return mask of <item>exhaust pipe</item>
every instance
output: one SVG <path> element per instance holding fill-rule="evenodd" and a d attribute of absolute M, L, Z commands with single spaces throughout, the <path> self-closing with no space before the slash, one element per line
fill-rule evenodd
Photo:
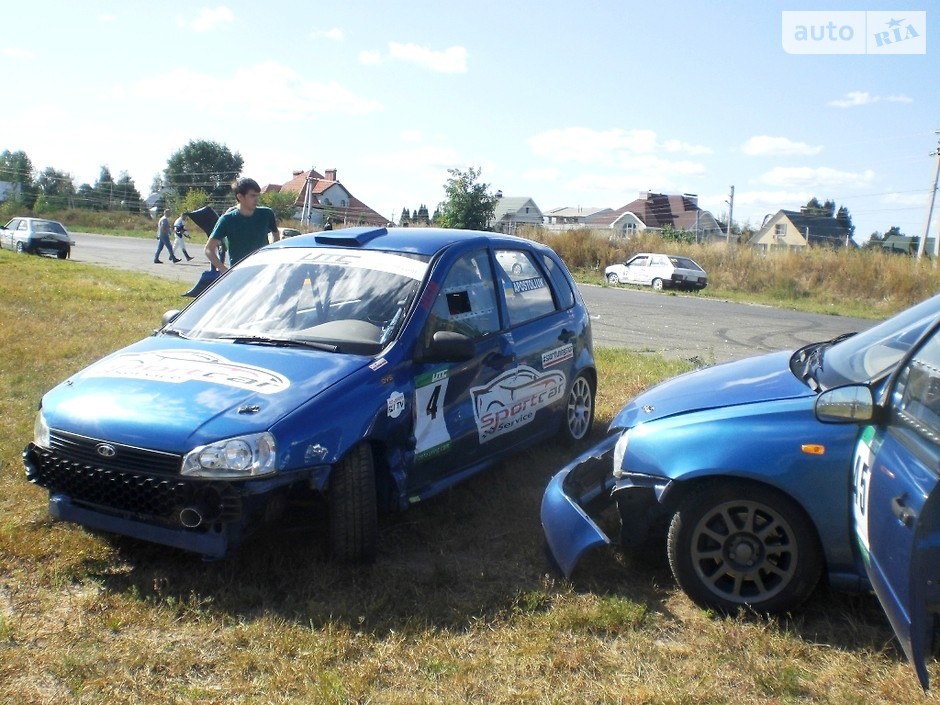
<path fill-rule="evenodd" d="M 187 507 L 182 509 L 179 515 L 179 521 L 184 527 L 192 529 L 200 526 L 203 521 L 203 515 L 200 509 L 196 507 Z"/>

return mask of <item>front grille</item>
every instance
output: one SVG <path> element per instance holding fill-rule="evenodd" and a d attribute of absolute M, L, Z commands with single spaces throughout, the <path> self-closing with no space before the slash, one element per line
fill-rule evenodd
<path fill-rule="evenodd" d="M 242 514 L 241 498 L 230 484 L 223 482 L 195 481 L 181 478 L 178 473 L 181 462 L 181 456 L 110 444 L 116 451 L 112 458 L 103 458 L 94 450 L 102 441 L 55 432 L 51 450 L 31 446 L 26 458 L 27 478 L 55 494 L 63 494 L 77 502 L 157 520 L 178 526 L 180 509 L 197 506 L 206 523 L 238 521 Z"/>
<path fill-rule="evenodd" d="M 94 466 L 103 470 L 112 470 L 125 472 L 142 473 L 168 476 L 174 478 L 178 477 L 182 464 L 182 455 L 150 450 L 114 443 L 108 443 L 114 450 L 113 457 L 104 457 L 95 450 L 104 443 L 99 440 L 68 433 L 53 431 L 51 435 L 51 447 L 56 453 L 73 461 Z"/>

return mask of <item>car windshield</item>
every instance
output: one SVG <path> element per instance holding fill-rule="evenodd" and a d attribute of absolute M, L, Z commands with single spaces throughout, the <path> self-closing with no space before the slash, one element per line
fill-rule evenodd
<path fill-rule="evenodd" d="M 33 229 L 37 232 L 51 233 L 64 235 L 68 234 L 65 229 L 59 222 L 44 220 L 33 221 Z"/>
<path fill-rule="evenodd" d="M 819 355 L 818 371 L 814 375 L 823 389 L 850 383 L 865 383 L 879 379 L 892 371 L 898 362 L 925 330 L 940 314 L 940 295 L 931 298 L 867 330 L 834 344 Z"/>
<path fill-rule="evenodd" d="M 699 265 L 689 258 L 684 257 L 670 256 L 670 260 L 674 267 L 698 271 L 704 271 Z"/>
<path fill-rule="evenodd" d="M 234 343 L 292 345 L 324 348 L 343 353 L 376 354 L 397 336 L 410 310 L 428 267 L 426 257 L 409 254 L 329 248 L 273 248 L 255 253 L 235 267 L 221 280 L 180 314 L 164 332 L 188 338 L 226 340 Z"/>

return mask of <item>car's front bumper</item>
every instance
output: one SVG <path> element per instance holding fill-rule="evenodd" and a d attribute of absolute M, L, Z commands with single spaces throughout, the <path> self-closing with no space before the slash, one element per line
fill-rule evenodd
<path fill-rule="evenodd" d="M 581 557 L 592 548 L 614 543 L 596 519 L 608 508 L 615 505 L 610 493 L 613 487 L 612 464 L 613 449 L 620 434 L 613 434 L 583 453 L 566 466 L 552 478 L 544 493 L 541 508 L 541 521 L 549 552 L 564 575 L 570 576 Z"/>

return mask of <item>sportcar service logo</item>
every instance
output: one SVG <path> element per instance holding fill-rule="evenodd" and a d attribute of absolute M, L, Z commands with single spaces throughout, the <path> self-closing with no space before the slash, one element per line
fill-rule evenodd
<path fill-rule="evenodd" d="M 188 381 L 199 381 L 236 387 L 265 394 L 274 394 L 285 390 L 291 385 L 288 379 L 272 371 L 257 367 L 231 362 L 223 357 L 201 351 L 175 350 L 164 350 L 135 353 L 125 353 L 110 357 L 91 367 L 84 373 L 84 377 L 114 377 L 157 381 L 171 383 L 180 383 Z"/>
<path fill-rule="evenodd" d="M 559 371 L 551 371 L 543 374 L 528 366 L 520 366 L 501 375 L 488 385 L 472 388 L 471 391 L 480 444 L 528 424 L 534 419 L 537 411 L 563 398 L 566 386 L 566 375 Z"/>

